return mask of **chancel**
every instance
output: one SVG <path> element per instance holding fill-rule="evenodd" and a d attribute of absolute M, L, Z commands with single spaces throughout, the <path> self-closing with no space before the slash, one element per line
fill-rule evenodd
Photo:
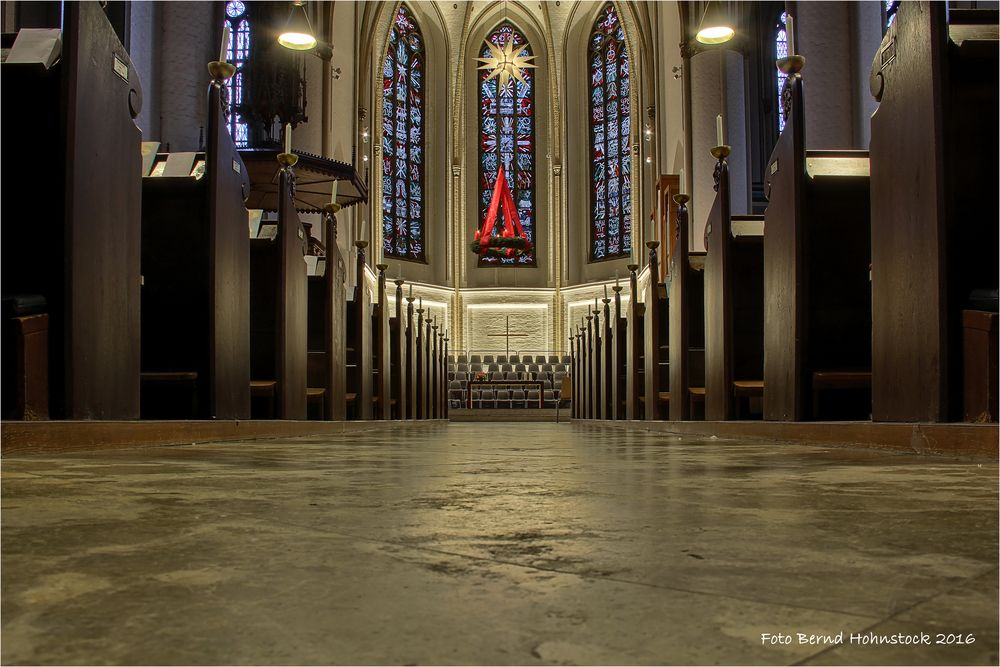
<path fill-rule="evenodd" d="M 615 0 L 45 1 L 4 0 L 2 19 L 2 405 L 2 662 L 21 664 L 998 664 L 998 250 L 998 2 L 981 0 L 735 1 Z"/>

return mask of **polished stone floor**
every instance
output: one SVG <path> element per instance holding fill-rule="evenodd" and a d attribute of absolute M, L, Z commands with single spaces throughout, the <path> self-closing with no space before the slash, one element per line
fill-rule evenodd
<path fill-rule="evenodd" d="M 2 482 L 2 663 L 13 664 L 993 664 L 998 663 L 998 466 L 786 443 L 749 444 L 579 425 L 465 423 L 287 440 L 155 448 L 3 460 Z M 865 639 L 906 641 L 924 633 L 930 645 L 861 644 Z M 833 644 L 809 643 L 809 635 L 828 636 Z"/>

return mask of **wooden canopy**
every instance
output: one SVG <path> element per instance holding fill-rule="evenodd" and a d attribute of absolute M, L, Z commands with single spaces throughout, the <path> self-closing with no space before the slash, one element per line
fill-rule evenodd
<path fill-rule="evenodd" d="M 295 175 L 294 204 L 298 213 L 319 213 L 330 200 L 333 181 L 338 181 L 337 202 L 343 209 L 361 202 L 367 202 L 368 190 L 355 168 L 351 165 L 300 151 L 292 151 L 300 158 L 293 168 Z M 276 158 L 279 151 L 275 149 L 246 149 L 239 152 L 249 172 L 252 189 L 246 203 L 247 209 L 278 210 L 279 166 Z"/>

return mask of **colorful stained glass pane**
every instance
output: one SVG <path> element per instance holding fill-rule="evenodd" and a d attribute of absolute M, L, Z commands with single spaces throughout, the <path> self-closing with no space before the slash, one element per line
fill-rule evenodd
<path fill-rule="evenodd" d="M 249 146 L 248 125 L 239 114 L 232 110 L 245 101 L 244 70 L 250 53 L 251 31 L 250 23 L 246 16 L 246 4 L 237 0 L 231 0 L 224 5 L 226 15 L 224 24 L 229 26 L 230 33 L 226 49 L 226 58 L 236 69 L 236 74 L 226 83 L 231 110 L 226 124 L 237 148 L 245 148 Z"/>
<path fill-rule="evenodd" d="M 775 60 L 789 56 L 786 31 L 785 26 L 786 13 L 783 12 L 775 28 Z M 787 75 L 776 69 L 776 83 L 778 104 L 777 105 L 778 133 L 782 132 L 785 124 L 784 112 L 781 102 L 781 94 Z"/>
<path fill-rule="evenodd" d="M 591 257 L 593 261 L 625 256 L 631 254 L 631 190 L 629 173 L 632 148 L 630 130 L 630 84 L 628 58 L 623 27 L 613 5 L 609 2 L 599 13 L 590 38 L 588 55 L 590 87 L 589 91 L 591 130 Z"/>
<path fill-rule="evenodd" d="M 423 40 L 416 21 L 405 5 L 400 5 L 390 31 L 386 57 L 383 67 L 383 108 L 382 140 L 383 152 L 383 250 L 385 255 L 399 258 L 426 261 L 423 242 L 424 220 L 422 203 L 424 183 L 422 165 L 424 161 L 423 123 L 424 113 L 422 87 L 424 76 Z"/>
<path fill-rule="evenodd" d="M 534 187 L 535 145 L 534 104 L 534 69 L 521 69 L 524 82 L 513 79 L 501 86 L 497 77 L 488 79 L 489 70 L 481 70 L 479 81 L 480 137 L 480 226 L 484 220 L 500 166 L 503 166 L 520 220 L 528 239 L 535 243 L 535 196 Z M 486 41 L 500 47 L 511 41 L 516 46 L 525 47 L 515 53 L 522 56 L 531 56 L 525 37 L 508 22 L 504 22 L 489 34 Z M 534 248 L 528 252 L 514 258 L 482 257 L 479 262 L 480 266 L 534 266 L 538 262 Z M 491 55 L 489 48 L 484 41 L 480 53 L 481 58 Z M 499 233 L 501 226 L 494 226 L 494 234 Z"/>

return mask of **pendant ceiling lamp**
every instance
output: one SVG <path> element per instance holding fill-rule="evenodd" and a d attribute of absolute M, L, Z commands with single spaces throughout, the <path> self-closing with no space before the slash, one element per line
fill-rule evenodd
<path fill-rule="evenodd" d="M 732 23 L 723 11 L 722 2 L 715 0 L 710 0 L 706 6 L 695 37 L 698 42 L 709 45 L 721 44 L 729 41 L 734 37 L 735 33 Z"/>
<path fill-rule="evenodd" d="M 302 51 L 313 49 L 318 44 L 314 35 L 305 9 L 301 1 L 297 0 L 292 5 L 289 16 L 284 28 L 278 37 L 278 43 L 289 49 Z"/>

